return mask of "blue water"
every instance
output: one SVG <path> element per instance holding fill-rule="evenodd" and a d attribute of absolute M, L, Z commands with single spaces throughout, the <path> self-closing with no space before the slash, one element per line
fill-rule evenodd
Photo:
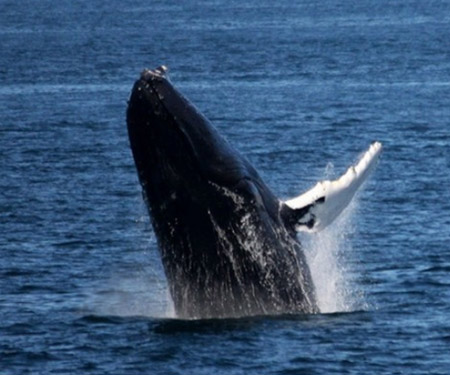
<path fill-rule="evenodd" d="M 213 1 L 174 3 L 159 1 L 0 1 L 0 374 L 450 374 L 450 3 L 446 1 L 296 1 Z M 329 175 L 340 175 L 374 139 L 382 142 L 385 148 L 377 169 L 345 218 L 320 236 L 304 239 L 309 258 L 320 254 L 314 272 L 320 289 L 333 284 L 336 291 L 320 297 L 324 313 L 318 315 L 245 318 L 232 320 L 184 321 L 174 319 L 152 229 L 142 199 L 128 142 L 125 121 L 126 103 L 132 84 L 144 67 L 153 68 L 162 64 L 169 66 L 171 79 L 253 163 L 269 185 L 282 198 L 295 196 Z"/>

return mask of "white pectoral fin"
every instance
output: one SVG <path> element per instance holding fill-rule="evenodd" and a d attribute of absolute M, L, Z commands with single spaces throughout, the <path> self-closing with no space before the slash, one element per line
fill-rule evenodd
<path fill-rule="evenodd" d="M 297 197 L 284 202 L 289 207 L 293 210 L 295 230 L 300 231 L 317 232 L 328 226 L 331 222 L 335 220 L 351 201 L 357 191 L 368 177 L 375 166 L 382 148 L 381 142 L 374 142 L 357 163 L 349 168 L 341 177 L 333 181 L 328 180 L 317 183 L 312 189 Z"/>

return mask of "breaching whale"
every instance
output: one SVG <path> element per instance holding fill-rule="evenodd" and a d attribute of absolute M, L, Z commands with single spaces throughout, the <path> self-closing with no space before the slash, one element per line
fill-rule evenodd
<path fill-rule="evenodd" d="M 306 259 L 296 235 L 299 230 L 316 231 L 326 227 L 348 204 L 375 164 L 381 149 L 380 143 L 374 143 L 356 165 L 352 167 L 338 180 L 320 182 L 311 190 L 294 199 L 283 201 L 275 196 L 246 158 L 241 155 L 219 134 L 217 130 L 169 81 L 166 68 L 163 66 L 153 70 L 144 70 L 132 89 L 127 109 L 127 122 L 130 144 L 145 202 L 148 207 L 176 314 L 181 318 L 211 318 L 269 314 L 318 313 L 314 287 Z"/>

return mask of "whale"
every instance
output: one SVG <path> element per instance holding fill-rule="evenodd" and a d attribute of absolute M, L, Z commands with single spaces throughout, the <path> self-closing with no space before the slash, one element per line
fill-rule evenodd
<path fill-rule="evenodd" d="M 148 209 L 176 316 L 185 319 L 198 319 L 287 314 L 313 314 L 319 312 L 315 288 L 305 254 L 297 235 L 298 231 L 317 232 L 328 226 L 344 210 L 374 167 L 382 146 L 377 142 L 372 144 L 356 165 L 351 166 L 343 176 L 334 181 L 324 181 L 297 197 L 285 200 L 278 198 L 266 184 L 251 163 L 233 147 L 217 129 L 170 81 L 167 67 L 161 66 L 155 69 L 145 69 L 134 84 L 129 98 L 126 117 L 130 146 L 143 196 Z"/>

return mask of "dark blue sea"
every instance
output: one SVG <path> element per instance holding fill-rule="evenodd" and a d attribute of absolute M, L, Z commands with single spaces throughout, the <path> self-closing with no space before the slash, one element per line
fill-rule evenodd
<path fill-rule="evenodd" d="M 447 0 L 276 1 L 98 1 L 0 0 L 0 374 L 450 374 L 450 4 Z M 279 198 L 293 198 L 322 179 L 340 176 L 374 140 L 384 143 L 380 162 L 363 190 L 338 222 L 319 234 L 300 236 L 312 268 L 321 314 L 188 321 L 175 318 L 154 236 L 143 199 L 129 145 L 125 115 L 130 90 L 142 69 L 167 64 L 172 82 L 203 111 L 236 148 L 246 155 Z"/>

